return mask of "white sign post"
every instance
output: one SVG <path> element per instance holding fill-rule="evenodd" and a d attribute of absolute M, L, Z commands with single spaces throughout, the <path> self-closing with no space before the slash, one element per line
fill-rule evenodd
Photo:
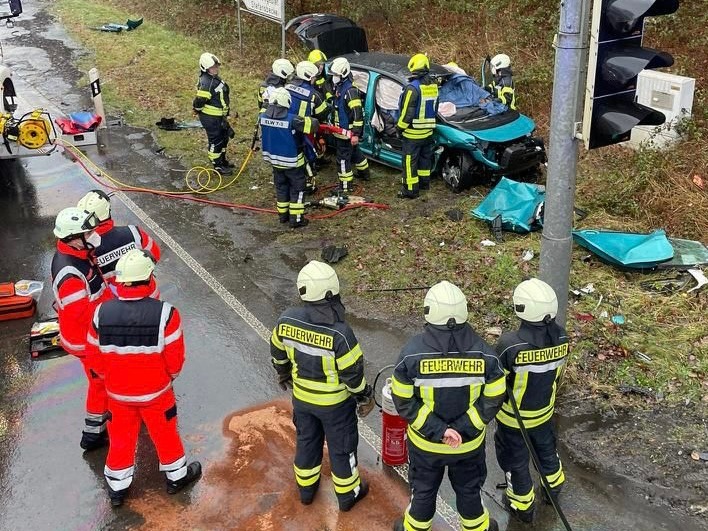
<path fill-rule="evenodd" d="M 280 24 L 281 28 L 281 57 L 285 57 L 285 0 L 236 0 L 238 9 L 237 15 L 239 39 L 239 48 L 242 53 L 242 38 L 241 15 L 242 10 L 246 12 Z"/>

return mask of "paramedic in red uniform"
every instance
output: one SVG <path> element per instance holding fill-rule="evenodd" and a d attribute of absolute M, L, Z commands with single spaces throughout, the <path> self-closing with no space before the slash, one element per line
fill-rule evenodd
<path fill-rule="evenodd" d="M 177 426 L 177 408 L 172 383 L 182 369 L 185 357 L 185 350 L 179 311 L 169 304 L 149 297 L 155 264 L 149 252 L 135 249 L 125 254 L 116 265 L 117 298 L 100 305 L 96 309 L 87 339 L 89 355 L 94 358 L 98 374 L 104 378 L 108 400 L 109 417 L 108 424 L 110 444 L 104 471 L 111 503 L 115 507 L 122 505 L 133 477 L 137 438 L 143 421 L 156 448 L 161 470 L 166 473 L 167 493 L 174 494 L 201 476 L 201 464 L 196 461 L 188 464 Z"/>
<path fill-rule="evenodd" d="M 114 290 L 115 266 L 120 257 L 132 249 L 142 249 L 150 252 L 156 262 L 159 262 L 161 253 L 159 246 L 142 228 L 133 225 L 121 226 L 116 226 L 111 216 L 111 205 L 109 196 L 99 188 L 90 191 L 78 201 L 77 207 L 88 212 L 95 214 L 99 222 L 96 233 L 99 237 L 96 241 L 97 245 L 93 252 L 96 262 L 100 269 L 104 278 Z M 159 298 L 159 293 L 156 286 L 151 294 L 154 298 Z"/>
<path fill-rule="evenodd" d="M 111 291 L 107 288 L 99 270 L 92 258 L 90 253 L 96 238 L 95 230 L 98 225 L 96 215 L 72 206 L 61 211 L 56 218 L 54 233 L 57 238 L 57 250 L 51 264 L 52 285 L 58 317 L 61 346 L 69 353 L 80 359 L 88 380 L 85 425 L 80 443 L 81 448 L 88 451 L 103 447 L 109 442 L 106 434 L 107 398 L 103 382 L 97 375 L 86 355 L 86 343 L 87 331 L 97 304 L 104 300 L 111 298 Z"/>

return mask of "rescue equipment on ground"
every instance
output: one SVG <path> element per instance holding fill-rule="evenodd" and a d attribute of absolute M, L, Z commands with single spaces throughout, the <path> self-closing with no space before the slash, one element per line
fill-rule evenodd
<path fill-rule="evenodd" d="M 375 404 L 381 408 L 382 420 L 381 454 L 383 463 L 389 466 L 397 466 L 406 464 L 408 461 L 408 454 L 406 442 L 407 434 L 407 421 L 400 416 L 396 409 L 392 398 L 391 383 L 391 378 L 387 378 L 381 392 L 381 403 L 377 402 Z M 394 368 L 394 365 L 387 365 L 380 370 L 374 380 L 374 401 L 376 396 L 376 386 L 380 376 L 385 370 Z"/>
<path fill-rule="evenodd" d="M 670 260 L 674 255 L 673 247 L 667 238 L 664 230 L 660 229 L 648 234 L 619 232 L 618 231 L 585 229 L 587 230 L 573 231 L 573 238 L 576 243 L 594 253 L 602 260 L 610 264 L 621 268 L 647 270 L 655 268 L 658 264 Z"/>
<path fill-rule="evenodd" d="M 335 210 L 339 210 L 349 205 L 362 204 L 368 204 L 372 202 L 371 200 L 360 196 L 333 195 L 333 196 L 323 198 L 319 200 L 310 203 L 310 206 L 321 206 Z"/>
<path fill-rule="evenodd" d="M 46 320 L 35 322 L 32 326 L 30 333 L 30 348 L 31 358 L 34 360 L 52 358 L 62 356 L 66 354 L 60 343 L 58 319 L 55 317 Z"/>
<path fill-rule="evenodd" d="M 475 217 L 491 224 L 498 223 L 500 218 L 502 229 L 519 233 L 525 233 L 542 228 L 543 219 L 543 206 L 545 198 L 545 186 L 528 183 L 521 183 L 502 177 L 497 185 L 471 213 Z"/>
<path fill-rule="evenodd" d="M 100 124 L 102 120 L 101 116 L 95 113 L 82 111 L 84 112 L 80 112 L 70 113 L 69 116 L 56 118 L 55 122 L 59 127 L 63 134 L 68 134 L 73 135 L 95 130 Z"/>
<path fill-rule="evenodd" d="M 14 282 L 4 282 L 0 284 L 0 321 L 19 319 L 30 317 L 35 314 L 36 306 L 36 302 L 32 296 L 17 295 Z"/>
<path fill-rule="evenodd" d="M 143 21 L 142 17 L 136 20 L 128 19 L 127 20 L 126 24 L 114 23 L 114 22 L 103 24 L 102 26 L 94 27 L 89 28 L 97 31 L 119 33 L 124 30 L 131 31 L 142 25 Z"/>
<path fill-rule="evenodd" d="M 7 113 L 0 115 L 0 134 L 7 149 L 11 154 L 10 142 L 16 142 L 28 149 L 37 149 L 49 144 L 53 144 L 56 133 L 49 114 L 45 109 L 38 108 L 23 115 L 19 118 L 14 118 L 11 114 Z"/>

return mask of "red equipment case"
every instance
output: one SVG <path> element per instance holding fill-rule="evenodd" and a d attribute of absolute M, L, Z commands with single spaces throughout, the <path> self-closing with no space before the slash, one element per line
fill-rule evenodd
<path fill-rule="evenodd" d="M 0 283 L 0 321 L 26 318 L 34 315 L 36 308 L 36 302 L 32 297 L 16 295 L 14 283 L 10 282 Z"/>

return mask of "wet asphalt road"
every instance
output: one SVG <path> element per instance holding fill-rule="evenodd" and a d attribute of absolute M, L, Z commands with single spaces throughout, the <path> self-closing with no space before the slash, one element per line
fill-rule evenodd
<path fill-rule="evenodd" d="M 224 435 L 223 422 L 234 411 L 271 400 L 281 395 L 273 382 L 267 345 L 262 337 L 284 307 L 295 302 L 294 277 L 313 249 L 274 249 L 270 242 L 278 224 L 255 215 L 144 196 L 133 196 L 139 216 L 116 197 L 113 210 L 116 221 L 148 226 L 154 221 L 167 235 L 172 248 L 158 237 L 164 253 L 157 272 L 163 298 L 182 310 L 189 359 L 176 386 L 180 424 L 189 457 L 200 459 L 207 467 L 204 479 L 192 491 L 177 497 L 176 507 L 196 504 L 210 492 L 209 466 L 227 460 L 229 438 Z M 30 362 L 26 335 L 32 320 L 0 323 L 0 530 L 70 530 L 146 528 L 171 528 L 170 520 L 129 507 L 113 512 L 106 501 L 102 475 L 105 452 L 83 455 L 79 449 L 85 382 L 79 362 L 70 357 Z M 56 212 L 74 203 L 94 185 L 80 167 L 58 152 L 53 155 L 0 166 L 0 280 L 37 279 L 47 282 L 39 306 L 39 314 L 50 314 L 49 264 L 55 247 L 51 230 Z M 18 90 L 30 104 L 68 112 L 88 107 L 86 91 L 71 89 L 77 72 L 69 65 L 79 52 L 63 32 L 40 11 L 22 18 L 14 35 L 0 28 L 7 62 L 16 68 Z M 617 478 L 607 478 L 576 468 L 566 459 L 567 490 L 562 503 L 575 530 L 699 530 L 699 525 L 672 519 L 672 515 L 643 503 Z M 114 126 L 101 134 L 100 145 L 86 148 L 86 153 L 105 169 L 129 181 L 159 186 L 181 180 L 182 174 L 169 171 L 172 163 L 156 155 L 150 133 Z M 398 330 L 379 322 L 353 318 L 352 323 L 367 356 L 368 376 L 393 360 L 405 339 Z M 143 436 L 138 453 L 133 497 L 166 497 L 152 446 Z M 522 529 L 502 512 L 494 485 L 502 480 L 490 446 L 485 501 L 503 529 Z M 543 508 L 535 529 L 556 530 L 563 528 L 547 506 Z M 360 445 L 363 466 L 373 471 L 378 466 L 376 453 L 363 440 Z M 379 431 L 380 416 L 374 412 L 366 421 L 374 432 Z M 450 488 L 445 486 L 443 497 L 454 507 Z M 229 527 L 227 515 L 220 526 L 205 525 L 204 529 Z M 239 301 L 251 314 L 237 314 Z M 383 522 L 368 522 L 361 527 L 378 528 Z M 439 529 L 449 528 L 439 519 Z"/>

